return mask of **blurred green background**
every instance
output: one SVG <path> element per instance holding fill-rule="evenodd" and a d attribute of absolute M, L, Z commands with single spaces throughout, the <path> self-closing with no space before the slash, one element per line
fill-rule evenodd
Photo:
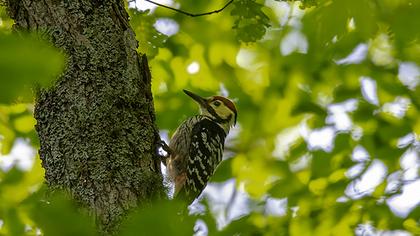
<path fill-rule="evenodd" d="M 231 132 L 226 143 L 225 158 L 200 200 L 190 207 L 191 216 L 180 221 L 175 203 L 162 202 L 149 209 L 140 210 L 123 224 L 122 235 L 156 235 L 165 232 L 169 235 L 355 235 L 420 235 L 420 143 L 420 85 L 420 2 L 415 0 L 341 0 L 273 1 L 234 0 L 223 12 L 202 17 L 191 17 L 141 1 L 127 1 L 127 8 L 140 45 L 138 51 L 148 55 L 152 74 L 152 87 L 158 124 L 163 136 L 170 136 L 183 119 L 197 113 L 197 107 L 181 90 L 188 89 L 204 96 L 220 94 L 233 98 L 238 108 L 238 124 Z M 65 57 L 37 35 L 18 36 L 11 33 L 12 22 L 5 13 L 4 6 L 0 9 L 0 235 L 94 235 L 93 224 L 85 214 L 75 210 L 71 202 L 58 195 L 47 204 L 43 200 L 43 171 L 35 151 L 39 146 L 34 129 L 33 108 L 34 96 L 32 92 L 38 86 L 51 86 L 63 68 Z M 166 0 L 158 2 L 193 13 L 200 13 L 220 9 L 226 2 L 194 0 L 174 1 Z M 175 223 L 178 227 L 161 228 Z"/>

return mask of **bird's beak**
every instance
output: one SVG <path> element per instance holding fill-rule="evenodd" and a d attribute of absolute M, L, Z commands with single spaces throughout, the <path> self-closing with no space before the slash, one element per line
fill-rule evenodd
<path fill-rule="evenodd" d="M 184 92 L 185 93 L 193 99 L 202 107 L 206 107 L 207 105 L 207 99 L 206 99 L 191 92 L 187 90 L 183 90 Z"/>

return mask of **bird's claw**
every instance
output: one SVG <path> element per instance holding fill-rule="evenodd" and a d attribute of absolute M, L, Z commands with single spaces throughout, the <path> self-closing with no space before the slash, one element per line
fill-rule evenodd
<path fill-rule="evenodd" d="M 166 152 L 166 154 L 162 154 L 159 152 L 158 151 L 158 156 L 162 159 L 162 163 L 163 161 L 165 164 L 167 157 L 168 159 L 171 153 L 171 150 L 169 146 L 167 145 L 165 141 L 161 140 L 159 140 L 157 144 L 158 145 L 158 149 L 161 148 Z"/>

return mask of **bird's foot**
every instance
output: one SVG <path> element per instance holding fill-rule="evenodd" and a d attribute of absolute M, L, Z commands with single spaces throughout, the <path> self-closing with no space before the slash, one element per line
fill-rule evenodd
<path fill-rule="evenodd" d="M 163 163 L 166 163 L 166 159 L 169 158 L 169 157 L 172 152 L 170 148 L 166 143 L 165 141 L 161 140 L 159 140 L 157 144 L 158 148 L 158 155 Z M 166 153 L 163 153 L 159 150 L 161 149 Z"/>

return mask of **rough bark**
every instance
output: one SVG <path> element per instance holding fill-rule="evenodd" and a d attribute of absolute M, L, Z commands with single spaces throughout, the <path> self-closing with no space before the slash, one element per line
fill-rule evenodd
<path fill-rule="evenodd" d="M 65 189 L 78 201 L 89 208 L 97 218 L 101 232 L 113 234 L 125 213 L 140 202 L 149 202 L 156 196 L 162 196 L 163 188 L 160 172 L 156 160 L 156 130 L 153 104 L 147 60 L 136 52 L 137 42 L 133 31 L 128 24 L 128 17 L 122 0 L 110 0 L 106 1 L 94 0 L 8 0 L 8 12 L 15 22 L 15 30 L 37 30 L 47 34 L 50 40 L 67 55 L 66 69 L 53 87 L 40 93 L 37 98 L 35 111 L 36 127 L 40 141 L 40 148 L 39 152 L 45 172 L 45 181 L 51 189 Z"/>

